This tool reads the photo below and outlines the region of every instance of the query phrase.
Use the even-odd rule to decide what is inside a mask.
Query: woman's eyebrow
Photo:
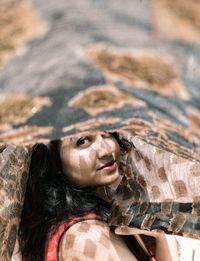
[[[74,137],[69,137],[71,138],[67,138],[62,141],[62,148],[63,148],[67,147],[73,143],[74,143]]]
[[[100,134],[104,137],[110,137],[111,135],[112,134],[108,132],[104,132]]]

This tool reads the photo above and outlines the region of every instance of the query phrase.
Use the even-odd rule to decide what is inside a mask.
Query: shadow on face
[[[61,140],[60,151],[60,156],[64,173],[65,173],[70,181],[75,184],[81,186],[95,186],[108,185],[112,184],[119,179],[119,165],[120,147],[115,137],[111,134],[107,132],[93,131],[87,131],[71,136],[66,137]]]

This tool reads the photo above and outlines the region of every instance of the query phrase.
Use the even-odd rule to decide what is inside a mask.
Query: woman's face
[[[80,133],[63,139],[61,143],[60,153],[61,159],[63,166],[63,170],[66,174],[70,181],[77,185],[82,186],[90,186],[109,185],[115,182],[119,177],[119,162],[120,148],[118,143],[114,137],[109,133],[93,131],[87,131],[89,132]]]

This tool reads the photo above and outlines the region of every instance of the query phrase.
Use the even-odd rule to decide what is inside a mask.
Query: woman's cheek
[[[116,140],[112,140],[110,145],[112,149],[113,153],[114,152],[116,159],[119,157],[120,152],[120,148],[118,142]]]
[[[80,157],[79,160],[78,172],[81,173],[81,172],[85,173],[88,169],[88,164],[85,158],[84,157]]]
[[[84,154],[84,158],[87,165],[87,168],[91,170],[96,167],[96,153],[95,149],[94,149],[91,147],[90,147],[86,149]]]
[[[75,156],[73,151],[71,150],[69,150],[65,155],[64,153],[64,158],[66,165],[71,166],[73,166],[73,162],[75,161]]]

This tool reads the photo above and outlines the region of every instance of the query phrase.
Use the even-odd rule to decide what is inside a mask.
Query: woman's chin
[[[121,175],[120,175],[118,170],[115,171],[115,172],[106,176],[104,182],[106,183],[103,185],[111,185],[118,181],[119,179],[122,180],[120,179]]]

